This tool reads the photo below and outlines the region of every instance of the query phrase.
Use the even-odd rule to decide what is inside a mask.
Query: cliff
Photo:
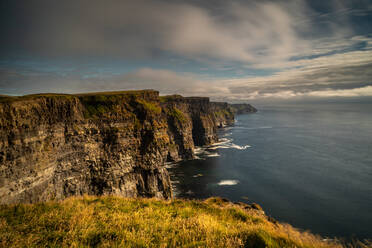
[[[74,95],[52,94],[43,94],[18,97],[0,97],[0,203],[36,202],[52,199],[63,199],[69,196],[86,194],[95,195],[107,195],[112,194],[127,197],[155,197],[169,199],[172,195],[169,175],[164,166],[165,162],[192,158],[194,147],[208,144],[217,141],[216,128],[233,123],[234,114],[227,103],[211,103],[208,98],[173,96],[160,97],[157,91],[145,90],[143,91],[113,92]]]
[[[244,103],[242,104],[230,104],[230,106],[235,114],[240,114],[253,113],[257,112],[257,109],[253,107],[253,106],[249,104]]]

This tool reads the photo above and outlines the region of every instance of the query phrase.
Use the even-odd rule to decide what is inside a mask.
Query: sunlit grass
[[[163,201],[152,199],[131,199],[116,197],[98,197],[86,196],[81,198],[70,198],[60,202],[52,202],[32,204],[4,205],[0,206],[0,246],[5,247],[144,247],[342,247],[338,244],[325,242],[319,237],[306,232],[300,232],[288,225],[269,222],[261,210],[250,209],[214,198],[203,201],[187,201],[183,200]]]

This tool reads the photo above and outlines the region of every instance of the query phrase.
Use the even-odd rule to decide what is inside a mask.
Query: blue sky
[[[163,94],[174,94],[210,96],[213,100],[242,101],[335,98],[372,98],[372,0],[294,1],[184,1],[180,0],[170,1],[143,0],[133,1],[101,1],[95,0],[65,1],[21,0],[1,2],[0,75],[0,94],[16,95],[43,92],[56,92],[71,93],[93,91],[140,89],[157,89]]]

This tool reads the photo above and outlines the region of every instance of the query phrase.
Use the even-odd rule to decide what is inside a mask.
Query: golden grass
[[[20,96],[18,96],[0,95],[0,102],[11,102],[25,100],[31,100],[37,98],[45,97],[52,98],[66,98],[81,97],[102,96],[118,96],[122,95],[135,96],[139,96],[148,93],[153,93],[158,94],[158,92],[154,90],[150,89],[146,89],[144,90],[138,90],[116,91],[107,91],[99,92],[79,93],[75,94],[53,93],[39,93]]]
[[[306,232],[301,232],[286,224],[275,224],[267,220],[266,216],[260,211],[252,209],[245,209],[241,206],[223,201],[218,198],[212,198],[203,202],[195,200],[182,200],[164,201],[153,199],[130,199],[110,196],[102,197],[85,196],[78,198],[70,198],[60,202],[51,202],[32,204],[0,205],[0,247],[7,247],[279,247],[342,247],[340,244],[325,242],[319,237]]]

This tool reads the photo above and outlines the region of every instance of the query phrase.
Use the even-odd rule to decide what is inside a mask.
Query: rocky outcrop
[[[193,158],[193,151],[195,146],[207,145],[217,140],[216,128],[234,123],[233,109],[226,103],[211,103],[208,98],[173,96],[160,97],[157,91],[145,90],[143,91],[114,92],[74,95],[61,95],[55,94],[31,95],[20,97],[0,97],[0,203],[34,202],[52,199],[63,199],[69,196],[86,194],[97,195],[107,195],[111,194],[129,197],[155,197],[169,199],[172,195],[170,181],[168,173],[164,166],[166,161],[176,161]]]
[[[253,113],[257,112],[257,109],[252,106],[252,105],[244,103],[240,104],[230,104],[230,106],[235,114],[240,114]]]
[[[224,127],[230,125],[232,125],[234,122],[234,117],[235,111],[231,104],[229,104],[225,102],[211,102],[212,111],[215,117],[216,123],[218,127]]]

